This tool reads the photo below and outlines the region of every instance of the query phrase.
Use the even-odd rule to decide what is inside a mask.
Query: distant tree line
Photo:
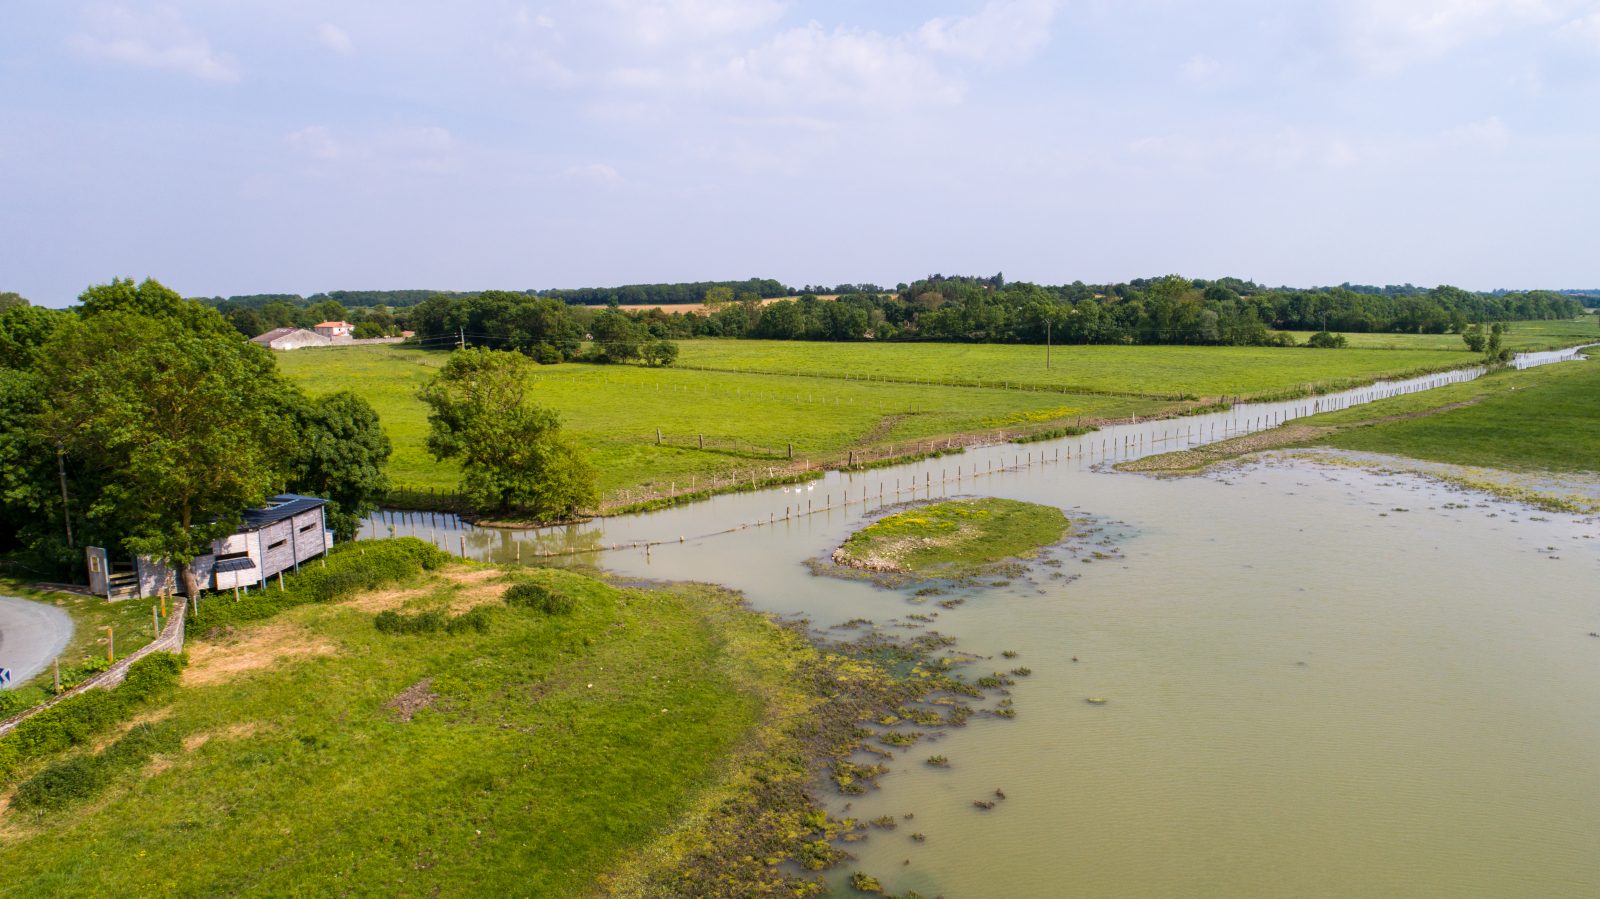
[[[304,299],[288,294],[210,300],[240,332],[253,336],[272,328],[338,318],[355,323],[357,337],[388,336],[407,328],[436,343],[449,339],[518,350],[546,361],[573,359],[599,319],[607,336],[596,353],[604,361],[639,358],[652,342],[701,337],[842,341],[871,339],[1017,343],[1117,343],[1219,345],[1279,345],[1292,341],[1283,331],[1463,333],[1469,325],[1500,321],[1571,318],[1597,299],[1580,291],[1467,291],[1451,286],[1341,284],[1333,287],[1268,287],[1240,279],[1201,280],[1170,276],[1099,285],[1010,283],[1000,274],[985,277],[933,275],[886,290],[870,284],[808,285],[801,297],[773,279],[534,291],[435,292],[418,301],[419,291],[340,291]],[[607,306],[670,306],[705,302],[706,315],[656,310],[612,311],[638,327],[630,329],[605,316]],[[369,307],[344,303],[395,300]],[[827,292],[838,301],[819,300]]]

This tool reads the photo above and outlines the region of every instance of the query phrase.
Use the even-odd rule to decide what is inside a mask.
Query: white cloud
[[[1463,148],[1479,148],[1498,153],[1505,150],[1511,139],[1511,132],[1498,116],[1492,116],[1446,131],[1442,136],[1444,143],[1448,146]]]
[[[604,0],[603,8],[615,16],[614,26],[619,34],[636,43],[654,46],[666,45],[689,41],[720,38],[749,32],[774,23],[786,12],[788,4],[779,0]]]
[[[298,156],[319,161],[328,161],[337,159],[344,154],[344,150],[328,128],[321,126],[309,126],[290,133],[285,139],[291,151]]]
[[[603,163],[591,163],[569,168],[564,172],[564,176],[570,180],[580,181],[607,186],[614,186],[622,183],[624,179],[614,167]]]
[[[1206,85],[1216,83],[1222,75],[1223,67],[1217,60],[1205,55],[1195,55],[1184,64],[1181,71],[1184,80],[1197,84]]]
[[[324,126],[314,125],[299,129],[285,136],[285,142],[292,155],[316,164],[315,170],[325,170],[328,166],[358,163],[364,167],[417,172],[447,172],[457,169],[459,148],[454,136],[446,129],[434,126],[412,126],[390,129],[366,134],[342,135]]]
[[[316,40],[326,48],[341,55],[348,55],[353,51],[353,45],[351,39],[345,31],[332,23],[322,23],[317,28],[315,34]]]
[[[1600,50],[1600,10],[1590,14],[1573,19],[1562,26],[1560,30],[1561,35],[1565,38],[1593,50]]]
[[[711,83],[742,96],[774,107],[841,106],[850,107],[899,108],[959,102],[964,92],[963,84],[942,74],[913,41],[874,32],[841,28],[829,30],[815,22],[781,33],[766,43],[741,54],[711,74]]]
[[[187,23],[174,7],[160,6],[147,11],[135,11],[121,5],[101,4],[90,8],[85,16],[85,29],[67,36],[67,47],[84,58],[133,66],[177,72],[204,80],[227,83],[237,82],[239,76],[237,68],[229,58],[213,51],[206,37]]]
[[[930,50],[988,64],[1020,63],[1025,60],[1049,41],[1049,27],[1059,4],[1054,0],[990,0],[981,10],[970,16],[934,18],[923,24],[917,32],[917,39]]]
[[[1525,26],[1552,24],[1561,17],[1561,10],[1571,4],[1565,0],[1349,0],[1343,13],[1348,51],[1368,70],[1388,75],[1417,62],[1437,59],[1466,44],[1498,36]]]

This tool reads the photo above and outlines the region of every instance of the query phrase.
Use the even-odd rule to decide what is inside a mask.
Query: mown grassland
[[[146,716],[178,739],[146,766],[114,770],[99,796],[60,808],[0,811],[0,895],[569,895],[593,893],[599,874],[621,868],[643,895],[661,895],[650,879],[683,869],[701,877],[733,872],[732,862],[703,873],[673,852],[713,852],[715,842],[677,830],[673,850],[647,865],[631,855],[659,837],[715,784],[727,784],[744,770],[740,753],[766,718],[784,723],[807,711],[808,694],[799,666],[817,654],[800,637],[740,608],[735,598],[710,588],[621,589],[570,572],[538,571],[509,576],[574,598],[571,613],[556,615],[507,606],[498,599],[510,582],[498,572],[458,565],[337,603],[301,605],[193,643],[182,687],[168,705]],[[487,629],[409,637],[380,633],[374,626],[376,610],[461,612],[475,607]],[[808,775],[794,748],[782,749],[744,774],[801,784]],[[778,805],[767,822],[789,850],[813,830],[795,807]]]
[[[1502,369],[1473,380],[1298,419],[1278,428],[1238,437],[1202,447],[1147,457],[1118,465],[1121,470],[1174,473],[1195,472],[1263,450],[1321,446],[1398,455],[1421,460],[1512,471],[1600,472],[1600,357],[1586,361],[1551,364],[1524,370]]]
[[[1558,348],[1600,341],[1600,316],[1588,315],[1572,320],[1513,322],[1503,340],[1504,346],[1519,351],[1531,351]],[[1461,351],[1466,348],[1459,334],[1405,334],[1344,332],[1349,348],[1422,350],[1427,349]],[[1291,332],[1303,344],[1312,332]]]
[[[610,501],[675,484],[683,491],[692,481],[788,464],[788,446],[793,444],[794,462],[844,462],[849,450],[877,449],[913,452],[917,442],[974,432],[1016,431],[1086,421],[1156,414],[1177,404],[1139,398],[980,388],[943,388],[779,375],[565,364],[538,368],[533,399],[560,412],[567,429],[591,453]],[[396,485],[452,489],[460,476],[455,465],[437,463],[426,453],[427,416],[415,392],[443,362],[446,355],[384,346],[300,350],[276,356],[283,372],[314,394],[349,388],[372,403],[395,447],[388,474]],[[875,348],[863,346],[854,352],[866,359]],[[706,448],[700,450],[696,435],[706,436]],[[656,428],[668,439],[656,445]]]
[[[987,566],[1008,559],[1027,557],[1040,548],[1060,541],[1070,524],[1059,508],[997,498],[957,500],[918,506],[885,516],[850,536],[833,555],[834,562],[861,570],[942,578],[959,578],[979,573]]]
[[[683,342],[680,365],[705,369],[857,377],[950,384],[1017,385],[1082,393],[1205,398],[1279,394],[1307,385],[1367,381],[1464,365],[1472,361],[1464,346],[1454,349],[1379,350],[1371,349],[1317,350],[1298,348],[1152,346],[1064,346],[1051,350],[1051,368],[1045,369],[1045,347],[984,344],[863,344],[700,340]]]
[[[1346,426],[1319,442],[1337,448],[1396,454],[1424,460],[1514,470],[1577,471],[1600,472],[1600,360],[1540,366],[1529,370],[1498,372],[1470,382],[1313,417],[1307,423]]]

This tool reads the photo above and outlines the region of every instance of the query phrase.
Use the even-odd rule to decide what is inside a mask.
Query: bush
[[[19,786],[13,801],[18,809],[51,809],[63,806],[72,801],[92,795],[99,790],[101,770],[93,757],[81,756],[47,767]]]
[[[374,619],[374,626],[379,632],[392,635],[410,635],[436,633],[443,631],[453,635],[470,630],[483,633],[489,629],[489,614],[485,607],[477,607],[459,616],[451,617],[439,610],[430,610],[411,615],[392,611],[379,612]]]
[[[557,592],[537,583],[525,582],[514,585],[506,591],[503,598],[506,604],[513,607],[529,608],[547,615],[563,615],[571,613],[576,607],[576,600],[569,595]]]
[[[1310,336],[1307,340],[1305,346],[1313,348],[1344,348],[1347,344],[1347,338],[1341,334],[1334,334],[1327,331],[1319,331]]]

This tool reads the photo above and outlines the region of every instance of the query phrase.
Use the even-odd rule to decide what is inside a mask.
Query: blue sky
[[[1014,280],[1097,282],[1173,272],[1203,278],[1230,274],[1272,283],[1453,283],[1472,288],[1600,286],[1600,0],[1329,0],[1302,2],[1121,0],[837,3],[772,0],[632,0],[348,3],[236,2],[9,3],[0,48],[0,286],[53,306],[112,276],[154,276],[190,295],[390,288],[528,288],[769,276],[790,282],[899,281],[934,272],[1003,273]]]

